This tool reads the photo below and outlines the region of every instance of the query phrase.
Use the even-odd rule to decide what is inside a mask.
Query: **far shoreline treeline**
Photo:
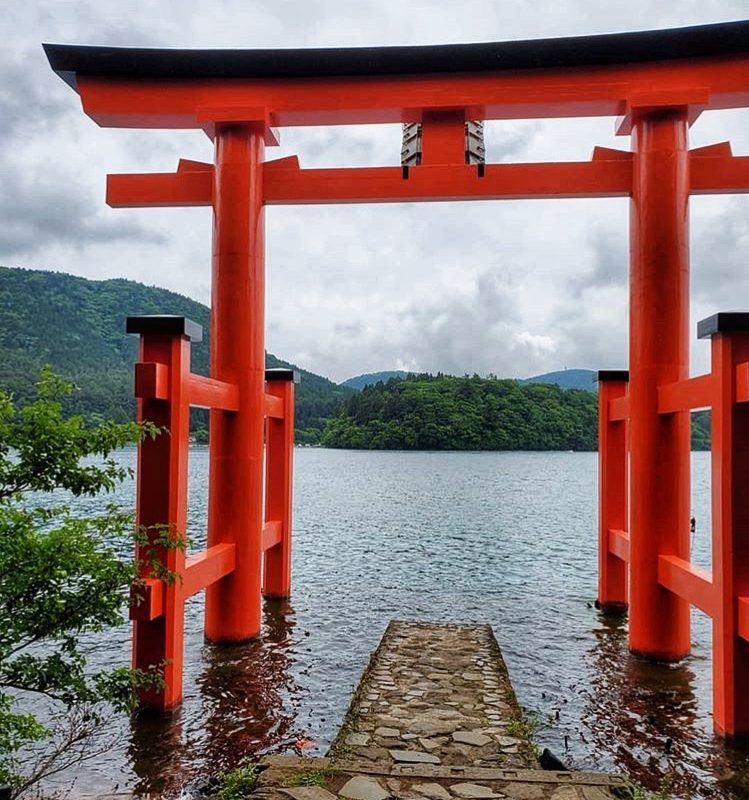
[[[506,379],[436,375],[403,375],[367,386],[360,392],[300,368],[267,353],[267,367],[296,367],[301,375],[296,398],[296,440],[299,444],[366,449],[493,450],[595,450],[597,446],[597,397],[595,392]],[[143,314],[178,314],[188,316],[203,326],[204,340],[193,345],[192,370],[207,375],[209,348],[209,308],[174,292],[122,279],[96,281],[57,272],[0,267],[0,388],[12,394],[19,406],[32,399],[41,368],[48,364],[57,375],[76,384],[77,391],[66,400],[66,412],[81,414],[91,420],[128,421],[134,419],[133,365],[137,352],[137,338],[124,335],[125,316]],[[709,420],[702,411],[693,424],[693,449],[709,448]],[[190,420],[194,441],[201,443],[208,441],[207,414],[197,409]],[[388,373],[352,378],[350,384]],[[560,373],[567,380],[576,371]]]

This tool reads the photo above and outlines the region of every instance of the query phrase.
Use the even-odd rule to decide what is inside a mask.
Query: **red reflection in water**
[[[264,620],[260,638],[244,644],[225,646],[205,644],[203,652],[203,670],[197,681],[201,699],[200,728],[193,737],[186,731],[179,710],[166,719],[143,713],[133,719],[129,755],[138,779],[135,789],[138,793],[158,792],[164,795],[175,794],[190,780],[233,768],[268,752],[293,749],[302,732],[295,730],[298,687],[289,673],[291,636],[294,627],[293,610],[286,601],[265,601]]]
[[[581,718],[602,761],[651,791],[665,790],[674,798],[747,798],[745,791],[749,777],[749,750],[743,746],[729,745],[713,736],[699,712],[694,673],[688,660],[679,664],[654,663],[634,656],[628,652],[626,616],[600,615],[601,628],[594,631],[596,643],[589,654],[593,660],[592,682]]]

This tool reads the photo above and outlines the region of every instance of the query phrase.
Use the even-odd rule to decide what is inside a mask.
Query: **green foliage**
[[[258,777],[258,772],[256,767],[252,766],[243,766],[227,772],[220,773],[217,777],[218,785],[216,790],[210,795],[217,800],[240,800],[251,795],[256,785]]]
[[[305,769],[291,774],[284,779],[281,785],[285,787],[302,786],[315,786],[326,787],[331,779],[340,773],[338,770],[332,767],[317,769]]]
[[[521,384],[513,380],[504,380],[445,376],[415,375],[369,386],[345,401],[341,414],[330,422],[323,435],[323,444],[333,447],[384,449],[488,450],[596,450],[597,400],[595,394],[538,384]]]
[[[76,384],[78,390],[65,398],[65,408],[70,413],[122,422],[133,420],[135,413],[133,394],[133,364],[137,356],[137,337],[125,335],[125,316],[147,314],[175,314],[189,317],[203,326],[204,339],[192,346],[192,370],[207,376],[210,350],[210,323],[208,307],[176,293],[123,279],[96,281],[59,273],[0,267],[0,384],[20,402],[29,402],[35,395],[35,377],[43,365],[49,364],[55,372]],[[303,431],[311,432],[304,441],[316,442],[327,420],[338,412],[341,400],[352,391],[267,354],[266,367],[292,367],[300,371],[301,381],[296,390],[296,427],[298,438]],[[194,409],[191,418],[195,438],[203,444],[207,439],[207,413]]]
[[[698,411],[691,414],[691,449],[697,451],[709,451],[711,446],[711,417],[709,411]]]
[[[44,369],[35,401],[17,411],[10,394],[0,391],[0,783],[9,782],[18,791],[56,769],[49,751],[40,771],[22,775],[19,770],[18,752],[31,743],[54,739],[58,731],[34,716],[40,700],[67,720],[79,720],[77,728],[66,732],[61,745],[68,750],[103,717],[104,707],[125,711],[132,707],[135,686],[156,684],[161,678],[125,669],[92,673],[86,669],[86,658],[80,646],[80,636],[120,623],[127,590],[136,575],[136,564],[121,562],[108,542],[127,542],[132,539],[132,517],[111,506],[104,506],[96,516],[77,517],[68,505],[38,506],[32,493],[64,489],[73,497],[111,491],[127,473],[110,456],[115,449],[157,433],[152,426],[106,423],[89,428],[81,417],[65,418],[61,400],[73,390],[71,386]]]

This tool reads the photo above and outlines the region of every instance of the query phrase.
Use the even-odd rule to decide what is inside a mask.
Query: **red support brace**
[[[154,318],[128,319],[128,333],[141,333],[140,362],[136,367],[136,391],[138,398],[138,420],[155,423],[164,431],[154,439],[146,438],[138,449],[136,523],[148,536],[149,544],[139,544],[135,555],[141,563],[141,577],[145,580],[153,578],[149,561],[149,552],[154,551],[161,563],[176,578],[159,587],[158,613],[144,614],[133,622],[133,667],[142,670],[163,669],[164,690],[148,690],[141,694],[141,703],[165,712],[179,704],[182,694],[183,641],[185,589],[183,582],[185,567],[185,547],[164,547],[156,545],[154,540],[167,535],[175,543],[184,542],[187,514],[187,472],[189,429],[189,407],[184,390],[190,362],[190,338],[196,334],[184,318],[155,318],[168,323],[154,325]],[[149,594],[145,599],[150,605],[153,601]]]
[[[627,419],[612,419],[611,408],[613,401],[626,398],[628,379],[627,371],[602,371],[598,374],[599,389],[599,561],[597,606],[606,611],[620,611],[625,609],[628,601],[627,564],[622,551],[612,540],[612,533],[628,531],[628,482]]]
[[[263,594],[268,597],[289,597],[291,585],[291,543],[292,487],[294,437],[294,372],[290,370],[266,370],[268,393],[282,403],[283,417],[268,417],[266,425],[266,479],[265,514],[268,524],[277,522],[280,529],[280,541],[264,551]]]
[[[229,487],[233,492],[222,496],[234,504],[219,508],[223,513],[212,518],[231,521],[245,513],[261,513],[260,523],[254,531],[239,527],[219,529],[226,539],[210,542],[206,551],[186,557],[183,548],[157,547],[153,554],[146,543],[138,548],[138,557],[143,563],[140,584],[134,588],[130,615],[134,625],[133,665],[141,669],[164,668],[165,687],[142,694],[142,704],[164,711],[177,707],[182,695],[184,601],[207,586],[214,599],[225,599],[234,616],[222,620],[219,613],[219,636],[235,636],[240,626],[259,625],[261,558],[266,559],[262,589],[267,596],[286,597],[290,594],[291,546],[291,498],[294,437],[294,370],[281,369],[262,371],[263,382],[249,410],[247,429],[260,431],[260,469],[252,475],[261,491],[263,486],[263,418],[268,415],[267,462],[264,491],[267,522],[262,521],[262,497],[248,499],[245,482],[216,485],[216,473],[210,474],[209,497],[221,497]],[[212,452],[226,459],[220,466],[230,478],[241,453],[231,452],[222,436],[237,430],[235,417],[241,407],[238,385],[193,374],[189,371],[190,339],[201,340],[201,327],[182,317],[128,317],[127,332],[141,334],[141,356],[135,367],[135,388],[139,403],[139,420],[150,420],[164,429],[163,435],[145,441],[139,451],[137,514],[139,524],[151,529],[151,541],[164,530],[183,540],[186,525],[189,406],[209,407],[226,425],[211,429]],[[148,560],[151,553],[172,575],[165,581]],[[238,468],[246,480],[248,468],[240,459]],[[216,617],[207,617],[207,624],[215,625]],[[250,458],[250,467],[259,466]]]
[[[749,358],[749,314],[718,314],[700,323],[701,338],[711,337],[712,370],[716,380],[717,390],[711,418],[712,450],[712,503],[713,547],[712,564],[716,598],[716,609],[713,618],[713,718],[716,731],[727,736],[749,734],[749,641],[742,637],[739,625],[739,599],[749,597],[749,494],[746,489],[749,478],[749,403],[737,401],[737,379]]]

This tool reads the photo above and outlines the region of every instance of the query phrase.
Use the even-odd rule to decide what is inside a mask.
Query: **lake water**
[[[536,739],[576,769],[619,770],[654,791],[666,778],[675,797],[742,798],[741,781],[749,781],[749,751],[727,747],[712,735],[710,688],[710,621],[693,611],[693,654],[679,665],[652,665],[627,654],[625,618],[606,618],[593,608],[596,589],[597,455],[592,453],[493,453],[378,452],[298,449],[295,454],[293,594],[289,602],[266,602],[262,637],[253,643],[229,647],[205,645],[202,638],[202,594],[189,601],[186,621],[185,696],[181,710],[168,719],[141,718],[113,722],[101,744],[108,751],[63,776],[57,784],[82,793],[132,787],[174,796],[191,779],[237,765],[242,759],[267,752],[325,753],[369,656],[392,618],[492,624],[521,704],[538,717]],[[709,453],[692,455],[695,561],[709,566]],[[193,550],[204,546],[208,451],[195,447],[190,454],[190,533]],[[88,642],[93,664],[111,666],[129,663],[129,628],[124,626]],[[122,486],[118,500],[132,505],[133,485]],[[135,451],[123,451],[121,461],[134,465]]]

